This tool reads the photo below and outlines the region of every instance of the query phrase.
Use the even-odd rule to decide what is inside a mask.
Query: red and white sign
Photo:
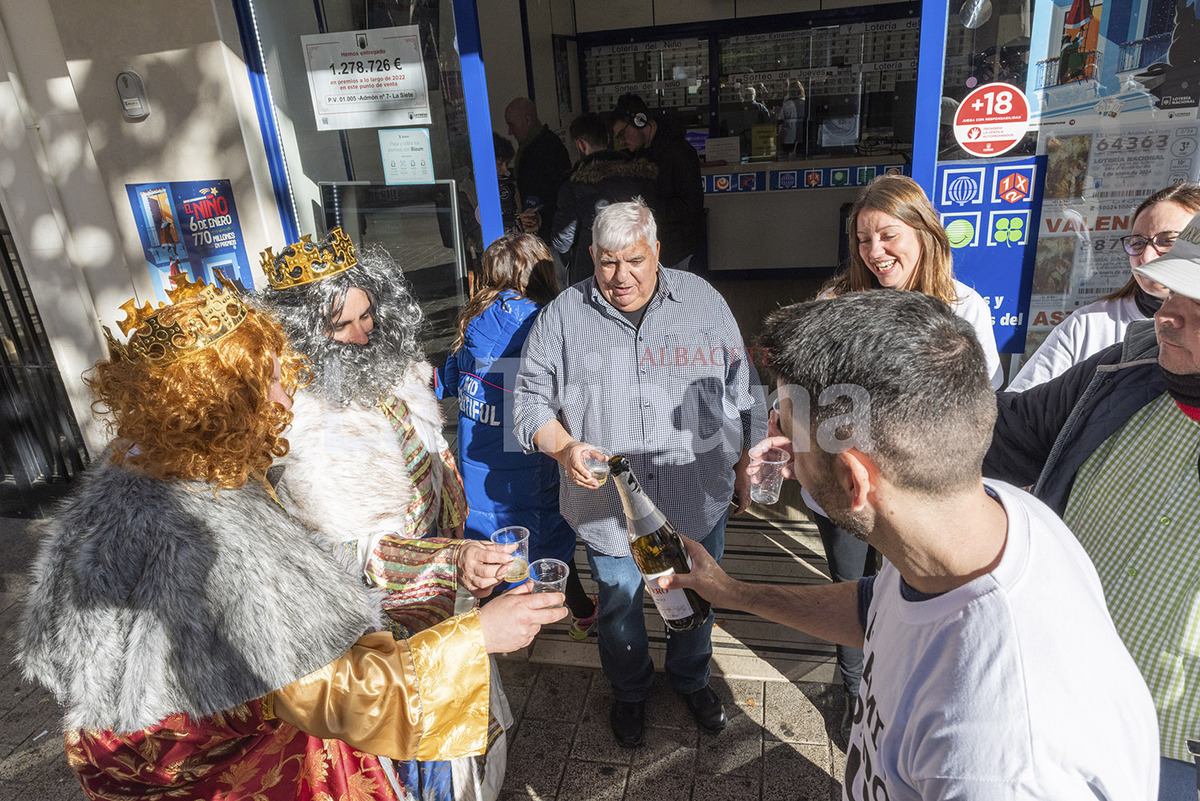
[[[988,157],[1000,155],[1015,147],[1026,133],[1029,123],[1029,104],[1023,92],[1015,86],[1002,83],[993,83],[977,87],[966,96],[956,110],[954,120],[954,132],[956,140],[963,149],[975,156]]]

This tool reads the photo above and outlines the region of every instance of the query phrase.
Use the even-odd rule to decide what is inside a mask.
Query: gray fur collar
[[[213,493],[211,485],[195,482],[161,482],[116,466],[103,459],[88,472],[77,491],[45,529],[19,634],[18,657],[26,677],[47,686],[66,707],[65,726],[127,732],[145,728],[176,712],[203,718],[283,687],[343,655],[362,633],[380,623],[379,594],[369,590],[307,530],[290,520],[258,485]]]

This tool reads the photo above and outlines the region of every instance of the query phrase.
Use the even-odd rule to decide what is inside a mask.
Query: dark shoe
[[[629,702],[613,700],[610,710],[610,724],[615,737],[621,746],[629,748],[635,748],[642,745],[645,731],[644,720],[645,701]]]
[[[707,686],[699,690],[684,696],[689,709],[699,726],[709,734],[718,734],[726,727],[727,721],[723,705],[718,696],[711,688]]]
[[[848,743],[853,726],[854,713],[857,700],[856,696],[847,693],[844,697],[844,706],[839,728],[840,733],[843,739]]]

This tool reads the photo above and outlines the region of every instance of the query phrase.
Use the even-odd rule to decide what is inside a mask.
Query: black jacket
[[[569,284],[574,284],[594,273],[589,251],[592,240],[592,225],[597,211],[605,205],[641,197],[652,209],[656,208],[656,187],[657,167],[649,161],[611,150],[602,150],[583,157],[560,190],[552,228],[551,246],[561,254],[568,267]]]
[[[656,220],[661,247],[660,262],[665,266],[671,267],[700,249],[703,226],[703,192],[699,158],[695,148],[685,139],[684,131],[669,120],[661,117],[656,120],[659,127],[648,147],[636,155],[643,156],[658,167]]]
[[[1020,486],[1034,485],[1033,493],[1062,516],[1077,472],[1102,443],[1123,426],[1136,413],[1166,391],[1165,378],[1157,362],[1158,346],[1152,320],[1133,322],[1127,330],[1125,340],[1106,349],[1050,381],[1019,393],[1007,392],[998,394],[998,414],[992,443],[984,462],[984,474]]]
[[[571,165],[570,157],[565,146],[556,134],[544,125],[528,143],[520,147],[514,165],[514,171],[523,211],[532,198],[536,198],[541,207],[542,224],[537,233],[545,241],[549,241],[559,188],[565,180]]]

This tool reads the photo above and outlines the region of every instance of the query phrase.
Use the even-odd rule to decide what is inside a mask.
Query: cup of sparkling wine
[[[492,542],[502,545],[518,544],[516,549],[509,552],[513,559],[504,580],[511,583],[519,583],[525,581],[528,575],[529,567],[529,553],[528,548],[529,530],[521,526],[508,526],[495,531],[489,536]]]
[[[613,455],[611,451],[599,446],[591,446],[584,456],[584,463],[586,468],[601,486],[605,483],[610,473],[609,460]]]

